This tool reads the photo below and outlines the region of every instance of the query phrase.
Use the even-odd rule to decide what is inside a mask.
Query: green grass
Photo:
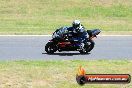
[[[102,29],[103,33],[111,32],[112,33],[117,33],[121,32],[123,35],[124,31],[127,34],[132,34],[132,1],[130,0],[100,0],[51,0],[1,0],[0,3],[0,34],[52,34],[52,32],[56,30],[55,29],[65,25],[70,26],[73,20],[76,19],[80,19],[87,29],[98,28]]]
[[[81,65],[83,66],[83,67],[86,71],[86,73],[91,74],[128,74],[132,75],[132,68],[131,70],[132,65],[132,61],[130,60],[82,60],[84,61],[78,60],[62,60],[56,61],[52,60],[44,61],[26,61],[23,60],[19,61],[0,61],[0,88],[63,88],[81,88],[79,87],[86,88],[130,88],[132,87],[132,83],[126,84],[87,84],[83,86],[81,86],[77,84],[75,79],[78,67]]]

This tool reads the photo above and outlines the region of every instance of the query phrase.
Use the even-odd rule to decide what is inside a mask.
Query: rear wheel
[[[45,51],[49,54],[52,54],[57,51],[57,49],[56,45],[52,42],[48,42],[45,47]]]

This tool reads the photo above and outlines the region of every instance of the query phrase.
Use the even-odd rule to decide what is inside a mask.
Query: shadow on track
[[[53,55],[65,56],[69,56],[80,55],[89,55],[90,53],[85,54],[75,53],[57,53],[51,54],[43,53],[41,54]]]

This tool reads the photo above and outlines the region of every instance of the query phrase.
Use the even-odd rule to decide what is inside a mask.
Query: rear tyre
[[[48,42],[45,47],[45,51],[49,54],[52,54],[57,51],[57,49],[56,45],[52,42]]]

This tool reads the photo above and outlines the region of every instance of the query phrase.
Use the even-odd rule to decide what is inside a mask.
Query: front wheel
[[[91,40],[85,44],[82,50],[78,51],[82,54],[86,54],[92,50],[93,49],[95,44],[94,41]],[[90,43],[90,44],[89,45],[89,43]]]
[[[45,47],[45,51],[49,54],[52,54],[57,51],[57,49],[56,45],[52,42],[48,42]]]
[[[89,41],[90,43],[88,51],[89,52],[94,48],[95,44],[96,43],[92,40]]]

